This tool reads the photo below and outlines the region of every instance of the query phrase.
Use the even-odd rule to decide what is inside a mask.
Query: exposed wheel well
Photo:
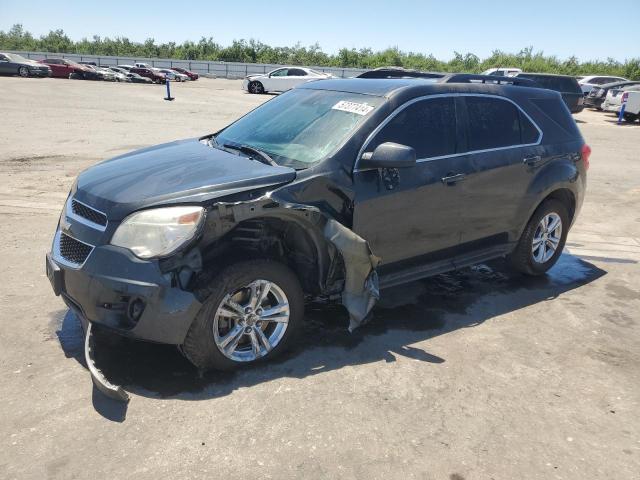
[[[273,217],[263,217],[243,221],[222,237],[203,249],[203,273],[214,272],[231,263],[252,258],[271,259],[288,265],[297,275],[305,294],[313,296],[328,293],[333,288],[328,288],[337,280],[332,277],[341,277],[343,271],[335,266],[336,262],[326,262],[326,252],[318,252],[318,246],[312,235],[296,222]],[[329,241],[322,241],[320,248],[335,250],[333,258],[340,257]]]

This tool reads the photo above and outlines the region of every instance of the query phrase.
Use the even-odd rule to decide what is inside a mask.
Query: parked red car
[[[39,61],[49,66],[51,70],[51,76],[58,78],[70,78],[74,73],[77,77],[85,79],[93,79],[96,75],[96,73],[85,66],[69,60],[61,58],[50,58]]]
[[[172,67],[171,69],[188,76],[192,81],[198,79],[199,75],[198,74],[182,68],[176,67]]]
[[[143,77],[149,78],[155,83],[165,83],[165,74],[155,70],[148,68],[135,67],[128,70],[133,73],[135,73]]]

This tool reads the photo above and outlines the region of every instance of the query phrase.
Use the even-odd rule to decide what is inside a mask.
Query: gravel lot
[[[172,347],[120,341],[101,351],[103,371],[133,394],[128,408],[108,402],[94,391],[82,355],[82,334],[78,321],[53,294],[44,272],[44,261],[64,199],[76,174],[93,163],[135,148],[214,131],[270,97],[243,94],[239,81],[205,79],[173,86],[174,102],[163,101],[163,87],[47,79],[0,78],[0,106],[4,121],[0,133],[0,252],[6,263],[0,271],[0,376],[0,478],[269,478],[555,479],[632,479],[640,473],[640,314],[640,124],[617,126],[613,116],[587,110],[575,117],[593,151],[587,196],[582,213],[568,240],[568,250],[547,278],[525,279],[509,275],[500,263],[441,276],[384,292],[373,322],[352,334],[346,333],[346,316],[340,308],[309,312],[304,344],[274,364],[233,374],[210,374],[201,379]]]

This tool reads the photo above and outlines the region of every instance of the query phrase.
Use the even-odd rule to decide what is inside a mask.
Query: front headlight
[[[111,244],[129,249],[137,256],[145,259],[169,255],[194,237],[204,217],[204,209],[196,206],[179,206],[145,210],[134,213],[126,218],[117,229],[111,240]]]

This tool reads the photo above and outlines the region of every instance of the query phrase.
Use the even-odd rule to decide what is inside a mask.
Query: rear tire
[[[249,83],[248,88],[249,92],[253,94],[261,94],[265,92],[264,88],[261,82],[257,81],[253,81]]]
[[[303,322],[304,310],[304,297],[298,278],[291,269],[280,263],[268,260],[252,260],[233,264],[225,268],[208,282],[199,292],[205,300],[190,328],[182,348],[183,353],[199,370],[233,370],[245,365],[250,365],[270,360],[286,350],[293,342]],[[266,283],[270,287],[263,293]]]
[[[510,264],[515,270],[528,275],[541,275],[547,272],[557,261],[561,254],[565,244],[570,222],[567,208],[564,203],[554,199],[550,199],[543,202],[534,213],[526,226],[514,251],[509,255],[508,260]]]

